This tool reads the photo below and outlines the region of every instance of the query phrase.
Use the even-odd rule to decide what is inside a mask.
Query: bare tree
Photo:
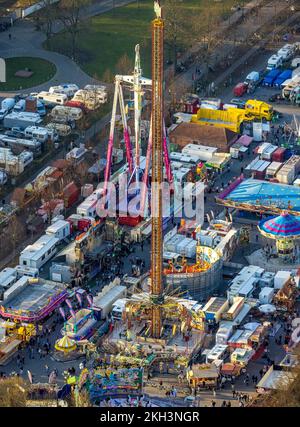
[[[178,0],[166,0],[164,3],[165,25],[165,42],[169,48],[171,53],[170,58],[173,63],[174,69],[176,72],[177,64],[177,58],[179,47],[183,47],[186,43],[188,39],[188,22],[190,22],[184,10],[182,1]]]
[[[216,30],[220,21],[220,18],[216,10],[212,7],[206,7],[201,13],[201,20],[199,20],[199,16],[194,17],[192,26],[193,28],[193,34],[195,34],[195,42],[201,42],[202,47],[199,53],[199,60],[206,65],[207,69],[211,65],[212,55],[218,43],[216,36]]]
[[[114,76],[111,70],[109,68],[105,70],[102,76],[102,81],[106,83],[110,83],[110,84],[114,82]]]
[[[39,24],[41,25],[41,29],[43,30],[46,35],[47,39],[52,36],[53,32],[53,25],[56,18],[56,9],[57,5],[53,4],[51,0],[42,0],[42,5],[43,7],[35,14],[38,16],[39,20]]]
[[[133,68],[133,63],[128,56],[127,53],[124,53],[120,58],[116,66],[116,69],[118,73],[123,75],[131,72]]]
[[[87,7],[91,0],[61,0],[58,7],[58,15],[57,13],[58,18],[62,23],[65,31],[70,35],[71,41],[71,53],[72,59],[75,59],[76,51],[76,45],[79,32],[81,28],[81,13],[83,9]]]

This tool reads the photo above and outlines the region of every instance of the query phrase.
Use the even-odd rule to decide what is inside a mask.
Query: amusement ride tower
[[[152,151],[152,177],[151,200],[152,233],[151,246],[151,296],[152,302],[151,327],[151,334],[153,338],[160,338],[162,327],[163,308],[162,307],[164,298],[163,289],[162,254],[163,249],[162,244],[162,193],[163,171],[163,41],[164,23],[162,17],[160,4],[154,1],[154,9],[157,17],[152,21],[152,121],[151,125]]]

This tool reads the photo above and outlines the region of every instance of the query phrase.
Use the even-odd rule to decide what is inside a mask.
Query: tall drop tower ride
[[[151,131],[152,137],[152,177],[151,200],[152,233],[151,248],[151,295],[152,301],[151,332],[152,338],[160,338],[161,334],[163,313],[162,312],[163,297],[162,256],[163,249],[162,224],[162,193],[163,171],[163,51],[164,23],[162,17],[160,2],[154,2],[154,10],[156,14],[156,18],[152,21],[152,127]]]

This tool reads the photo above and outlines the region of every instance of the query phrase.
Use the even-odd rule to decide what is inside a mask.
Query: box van
[[[62,106],[57,106],[52,109],[51,113],[50,113],[53,118],[61,117],[65,118],[69,120],[79,120],[81,119],[83,114],[81,108]]]
[[[42,91],[36,95],[37,99],[41,101],[46,105],[64,105],[67,101],[68,100],[67,95],[59,93],[53,93]]]
[[[275,54],[270,57],[267,63],[267,70],[271,70],[279,68],[283,65],[283,57]]]
[[[11,111],[13,107],[14,107],[16,102],[14,98],[6,98],[2,101],[1,105],[1,109],[4,109],[8,111]]]
[[[111,316],[113,321],[123,320],[122,319],[123,313],[125,309],[126,305],[126,304],[129,300],[126,298],[122,298],[124,299],[119,299],[113,303],[112,307]]]

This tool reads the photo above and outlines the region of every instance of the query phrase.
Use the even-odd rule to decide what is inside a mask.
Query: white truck
[[[279,68],[283,65],[283,57],[276,54],[274,54],[268,59],[267,66],[267,70],[271,70]]]
[[[111,314],[115,304],[120,298],[125,297],[127,290],[126,286],[123,286],[117,283],[120,281],[116,279],[108,285],[103,288],[101,292],[94,297],[93,302],[93,310],[97,310],[100,311],[100,317],[103,319],[107,317],[110,312]]]
[[[230,321],[223,321],[219,323],[219,328],[216,334],[216,344],[223,344],[223,345],[227,344],[228,339],[230,338],[233,332],[234,328],[234,323]]]
[[[114,302],[113,304],[111,314],[113,322],[114,321],[122,320],[123,314],[124,310],[125,312],[126,304],[129,300],[130,299],[125,298],[121,298]]]

